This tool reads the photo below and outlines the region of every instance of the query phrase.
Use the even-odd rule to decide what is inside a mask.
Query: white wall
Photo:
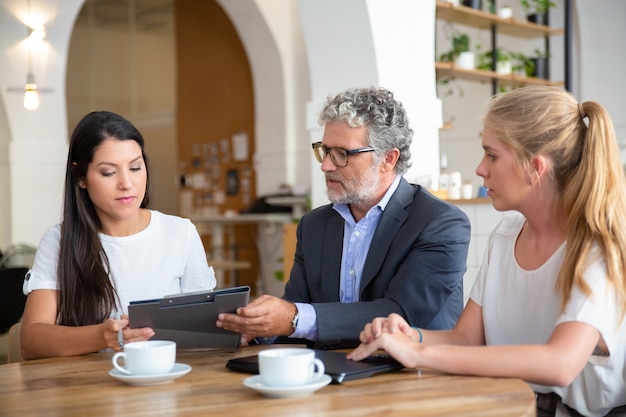
[[[11,201],[11,186],[10,182],[11,174],[9,166],[9,152],[10,132],[9,125],[3,100],[0,100],[0,195],[3,195],[0,199],[0,249],[5,250],[7,245],[11,242],[11,224],[12,220]]]
[[[626,2],[622,0],[604,0],[600,2],[591,0],[578,0],[575,7],[578,30],[577,36],[579,60],[578,65],[575,69],[579,75],[576,90],[579,101],[594,100],[605,106],[613,119],[618,139],[623,149],[626,149],[626,82],[624,82],[624,68],[626,64],[626,58],[623,52],[626,27],[623,22],[626,15]],[[623,163],[626,163],[626,152],[623,152]]]

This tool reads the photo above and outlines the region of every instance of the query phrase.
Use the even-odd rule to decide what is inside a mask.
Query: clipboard
[[[132,301],[128,307],[129,323],[130,328],[151,327],[155,332],[154,339],[175,341],[178,349],[233,348],[239,347],[241,334],[216,327],[215,323],[219,313],[234,313],[238,307],[246,306],[249,300],[250,286],[241,286],[211,291],[176,294],[159,299]]]

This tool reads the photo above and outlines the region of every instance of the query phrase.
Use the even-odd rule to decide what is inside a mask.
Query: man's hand
[[[242,343],[244,344],[256,337],[283,336],[287,336],[293,333],[292,320],[298,310],[294,304],[273,296],[263,295],[250,303],[245,307],[241,307],[237,309],[236,314],[226,313],[219,314],[216,322],[216,326],[228,330],[242,333]]]

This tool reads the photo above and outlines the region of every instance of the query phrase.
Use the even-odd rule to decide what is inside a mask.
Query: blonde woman
[[[425,367],[456,374],[523,378],[537,391],[537,415],[579,416],[626,415],[626,321],[626,183],[612,123],[605,109],[595,102],[578,103],[569,93],[553,87],[527,87],[498,95],[488,104],[482,136],[484,156],[476,171],[483,179],[494,207],[499,211],[512,210],[520,213],[504,218],[491,234],[482,266],[468,302],[455,328],[448,331],[429,331],[411,327],[397,315],[376,319],[365,327],[360,336],[361,345],[348,356],[358,361],[377,349],[384,349],[407,367]]]

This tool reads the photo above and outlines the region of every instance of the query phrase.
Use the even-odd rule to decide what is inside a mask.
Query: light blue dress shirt
[[[371,243],[382,213],[399,184],[401,176],[398,175],[379,203],[372,207],[360,221],[356,223],[347,204],[334,204],[333,208],[344,218],[344,236],[340,277],[340,292],[339,297],[341,302],[346,303],[359,301],[360,283],[364,266]],[[290,337],[297,338],[305,338],[309,340],[317,340],[318,334],[315,308],[309,303],[295,303],[299,317],[296,329]]]

